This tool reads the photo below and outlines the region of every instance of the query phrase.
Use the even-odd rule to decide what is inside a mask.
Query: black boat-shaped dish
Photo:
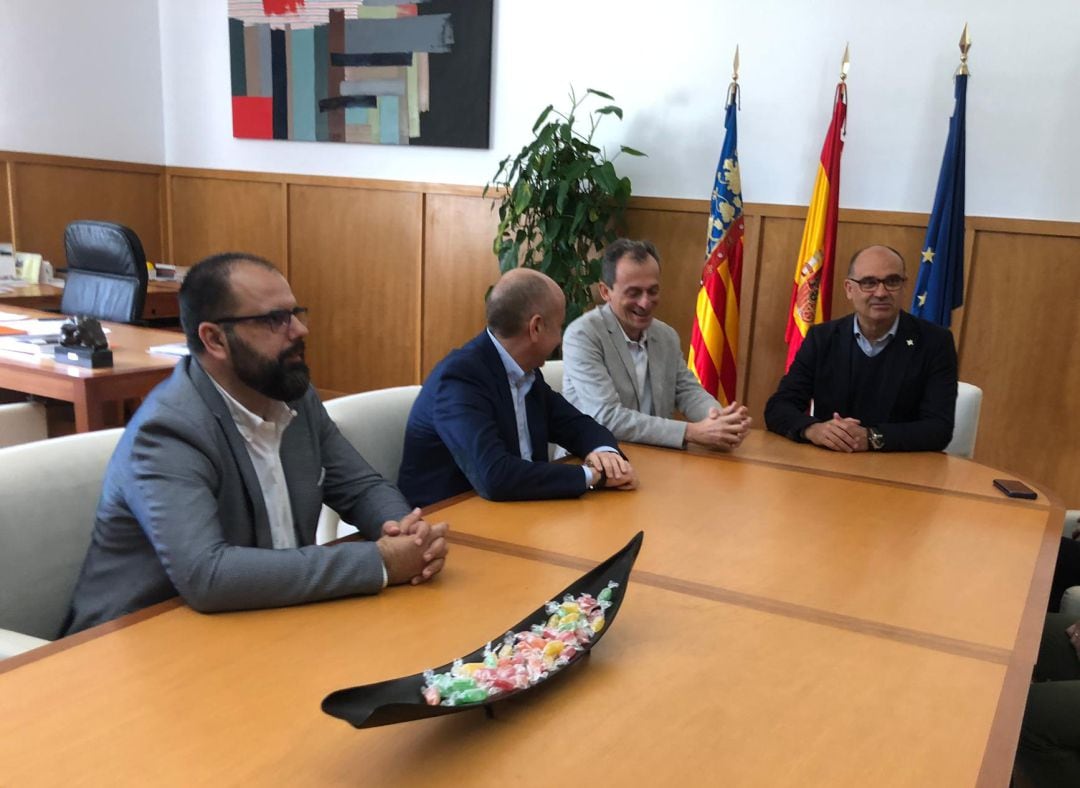
[[[360,728],[375,727],[457,713],[484,707],[490,714],[493,705],[526,692],[530,692],[581,661],[608,631],[613,623],[624,599],[630,573],[643,542],[643,532],[639,532],[626,546],[551,599],[562,600],[566,594],[575,597],[587,593],[597,598],[612,580],[617,583],[606,611],[604,625],[566,664],[550,672],[531,686],[494,695],[481,702],[454,706],[428,705],[422,694],[425,684],[424,673],[336,691],[328,695],[322,702],[322,711]],[[548,620],[546,603],[508,631],[519,632]],[[459,660],[466,663],[482,661],[485,651],[484,645]],[[451,670],[454,661],[433,669],[436,674]],[[501,640],[503,632],[492,640]]]

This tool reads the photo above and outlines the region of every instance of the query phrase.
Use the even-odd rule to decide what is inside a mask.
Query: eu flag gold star
[[[930,247],[927,247],[922,253],[922,261],[927,262],[932,264],[935,254],[934,250]]]
[[[927,293],[925,292],[918,295],[917,299],[918,301],[918,305],[921,307],[925,306],[925,304],[927,297]]]

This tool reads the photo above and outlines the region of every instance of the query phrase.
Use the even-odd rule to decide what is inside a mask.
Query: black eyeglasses
[[[848,280],[853,282],[858,285],[863,292],[870,293],[874,292],[880,284],[884,285],[887,291],[896,291],[900,290],[906,280],[905,276],[893,274],[884,278],[870,277],[866,277],[859,279],[848,277]]]
[[[291,309],[279,309],[270,311],[266,313],[257,315],[224,317],[209,322],[221,325],[233,324],[243,322],[256,322],[276,333],[289,326],[293,317],[297,318],[302,324],[306,325],[308,308],[298,306]]]

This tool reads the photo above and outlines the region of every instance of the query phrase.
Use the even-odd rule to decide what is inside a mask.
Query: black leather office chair
[[[139,238],[131,229],[115,223],[83,220],[70,223],[66,229],[64,238],[67,261],[67,276],[61,303],[61,312],[70,315],[88,315],[103,320],[128,323],[138,322],[141,318],[147,291],[148,277],[145,254]]]

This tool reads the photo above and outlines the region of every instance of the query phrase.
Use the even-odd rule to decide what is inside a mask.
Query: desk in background
[[[177,360],[174,356],[149,354],[146,350],[151,346],[182,341],[182,335],[175,332],[106,322],[101,325],[109,329],[108,340],[113,351],[114,365],[108,368],[94,369],[57,363],[50,357],[0,351],[0,387],[39,396],[73,402],[77,432],[106,428],[109,403],[145,397],[155,385],[169,375]],[[20,313],[39,318],[56,318],[55,314],[9,306],[9,302],[0,300],[0,311]]]
[[[999,471],[946,455],[895,455],[897,474],[887,473],[889,457],[849,455],[838,471],[830,454],[757,432],[746,455],[706,455],[627,445],[641,478],[640,491],[591,493],[578,500],[498,504],[467,495],[436,511],[454,530],[447,570],[431,585],[389,588],[382,595],[258,612],[200,615],[174,600],[0,665],[0,784],[95,782],[114,784],[214,785],[538,785],[565,778],[579,784],[950,786],[1007,784],[1060,529],[1060,509],[1045,499],[1016,503],[983,489]],[[620,616],[591,657],[539,692],[499,706],[493,721],[480,711],[360,732],[320,712],[321,698],[334,689],[410,674],[460,656],[493,637],[623,544],[639,528],[647,534]]]
[[[0,292],[0,310],[12,306],[58,312],[64,288],[53,285],[41,284],[32,284],[5,292]],[[142,316],[144,320],[156,320],[179,319],[178,295],[180,283],[171,281],[151,281],[148,285],[146,298]]]

